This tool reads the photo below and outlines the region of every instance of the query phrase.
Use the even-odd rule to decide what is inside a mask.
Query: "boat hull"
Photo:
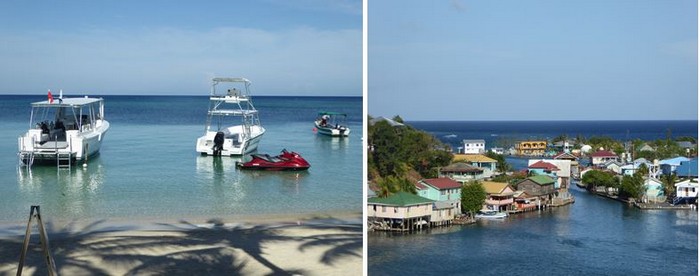
[[[475,215],[475,218],[480,219],[504,219],[507,217],[507,213],[501,212],[495,212],[493,213],[486,213],[488,214],[480,213]]]
[[[32,129],[18,139],[19,149],[18,153],[20,157],[21,162],[26,165],[37,164],[55,164],[59,159],[64,160],[69,159],[72,161],[89,159],[89,157],[98,154],[100,150],[102,142],[110,126],[109,121],[101,121],[94,130],[80,132],[77,130],[67,130],[65,141],[43,141],[40,130]]]
[[[256,151],[259,143],[266,130],[261,126],[251,126],[250,137],[245,137],[241,138],[241,134],[243,130],[243,126],[234,126],[224,129],[225,135],[222,149],[220,153],[221,156],[242,156]],[[214,147],[215,145],[215,137],[217,132],[213,131],[209,131],[203,136],[197,139],[196,151],[203,155],[215,155]]]

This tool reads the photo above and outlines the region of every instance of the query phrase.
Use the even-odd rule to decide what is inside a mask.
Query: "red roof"
[[[422,190],[427,189],[427,187],[421,183],[419,182],[418,181],[415,185],[418,190]]]
[[[590,155],[592,157],[618,157],[616,154],[609,151],[608,151],[602,150],[604,151],[598,151]]]
[[[462,186],[460,183],[453,180],[449,178],[433,178],[429,179],[425,179],[421,180],[422,182],[434,187],[440,190],[447,189],[461,188]]]
[[[542,169],[544,169],[552,171],[557,171],[559,170],[557,166],[553,164],[547,162],[541,161],[537,161],[539,162],[534,163],[527,168]]]

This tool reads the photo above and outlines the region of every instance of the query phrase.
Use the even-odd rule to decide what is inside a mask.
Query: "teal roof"
[[[554,183],[554,179],[548,176],[544,175],[538,175],[527,178],[534,182],[540,185],[545,185],[552,184]]]
[[[394,194],[388,197],[384,198],[376,197],[367,199],[367,202],[377,204],[395,206],[408,206],[424,204],[430,204],[436,201],[429,199],[416,195],[406,192],[401,191]]]
[[[334,115],[347,116],[347,114],[345,113],[335,112],[325,111],[321,111],[317,114],[320,115]]]

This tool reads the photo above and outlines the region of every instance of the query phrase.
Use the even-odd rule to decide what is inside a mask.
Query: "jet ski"
[[[268,154],[251,154],[252,160],[244,163],[238,163],[238,167],[242,169],[263,170],[306,170],[311,166],[308,162],[296,152],[290,152],[284,149],[280,155],[275,156],[271,156]]]

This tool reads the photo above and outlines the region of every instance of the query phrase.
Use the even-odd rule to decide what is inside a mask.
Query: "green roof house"
[[[517,190],[526,192],[528,194],[534,196],[548,196],[554,194],[555,190],[554,185],[556,180],[546,175],[536,175],[523,180],[517,183],[516,186]]]

